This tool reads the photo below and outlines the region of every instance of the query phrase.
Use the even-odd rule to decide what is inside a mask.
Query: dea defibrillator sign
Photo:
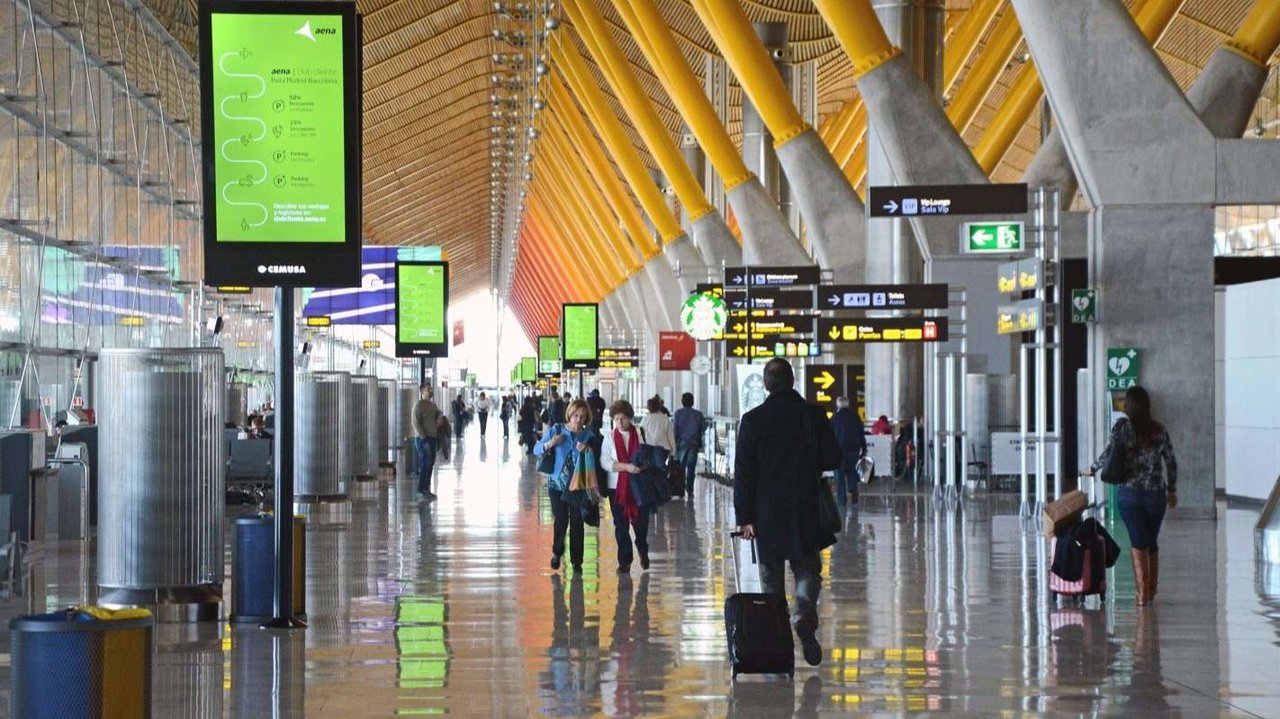
[[[682,305],[680,315],[682,329],[696,340],[703,341],[711,340],[723,332],[727,321],[727,306],[723,299],[712,294],[696,293],[687,298]]]

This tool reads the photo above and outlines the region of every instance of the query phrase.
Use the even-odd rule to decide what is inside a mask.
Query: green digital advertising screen
[[[525,357],[521,359],[520,370],[520,379],[522,383],[532,383],[536,381],[537,358],[533,357]]]
[[[594,304],[563,304],[562,325],[563,369],[594,369],[598,367],[598,305]]]
[[[336,279],[357,286],[359,275],[360,82],[358,68],[358,24],[353,3],[230,2],[226,0],[206,0],[201,3],[201,88],[202,94],[206,253],[206,281],[211,284],[248,283],[257,286],[334,286]]]
[[[558,376],[561,370],[560,343],[560,338],[556,336],[539,336],[538,341],[538,377],[551,377]]]
[[[396,267],[396,353],[398,357],[448,357],[449,339],[447,328],[448,300],[448,262],[397,262]]]

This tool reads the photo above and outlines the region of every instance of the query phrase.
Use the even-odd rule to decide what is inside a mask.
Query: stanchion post
[[[273,600],[273,618],[262,627],[273,629],[300,628],[306,626],[293,615],[293,525],[294,503],[293,471],[294,431],[294,289],[275,287],[274,337],[275,343],[275,412],[276,418],[274,443],[275,465],[274,524],[275,568]]]

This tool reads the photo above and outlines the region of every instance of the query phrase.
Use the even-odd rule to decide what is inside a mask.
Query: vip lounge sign
[[[1139,352],[1134,348],[1107,349],[1107,391],[1124,391],[1137,385],[1139,374]]]

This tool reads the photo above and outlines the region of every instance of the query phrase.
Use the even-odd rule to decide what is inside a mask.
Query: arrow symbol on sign
[[[736,285],[743,284],[744,278],[740,275],[733,277],[732,283]]]
[[[833,306],[837,306],[840,304],[841,298],[839,295],[832,295],[829,299],[829,303]]]
[[[738,346],[734,348],[733,353],[737,356],[742,356],[745,351],[742,346]]]
[[[839,338],[841,333],[838,327],[833,326],[829,331],[829,336],[833,341]]]
[[[883,206],[883,209],[892,214],[896,213],[899,207],[898,202],[891,200]]]
[[[991,243],[994,237],[988,230],[979,230],[974,232],[973,237],[974,241],[982,245],[986,245]]]
[[[734,331],[740,333],[744,331],[746,327],[740,323],[734,325]]]
[[[829,390],[837,380],[830,372],[824,370],[821,374],[815,377],[815,383],[824,391]]]

